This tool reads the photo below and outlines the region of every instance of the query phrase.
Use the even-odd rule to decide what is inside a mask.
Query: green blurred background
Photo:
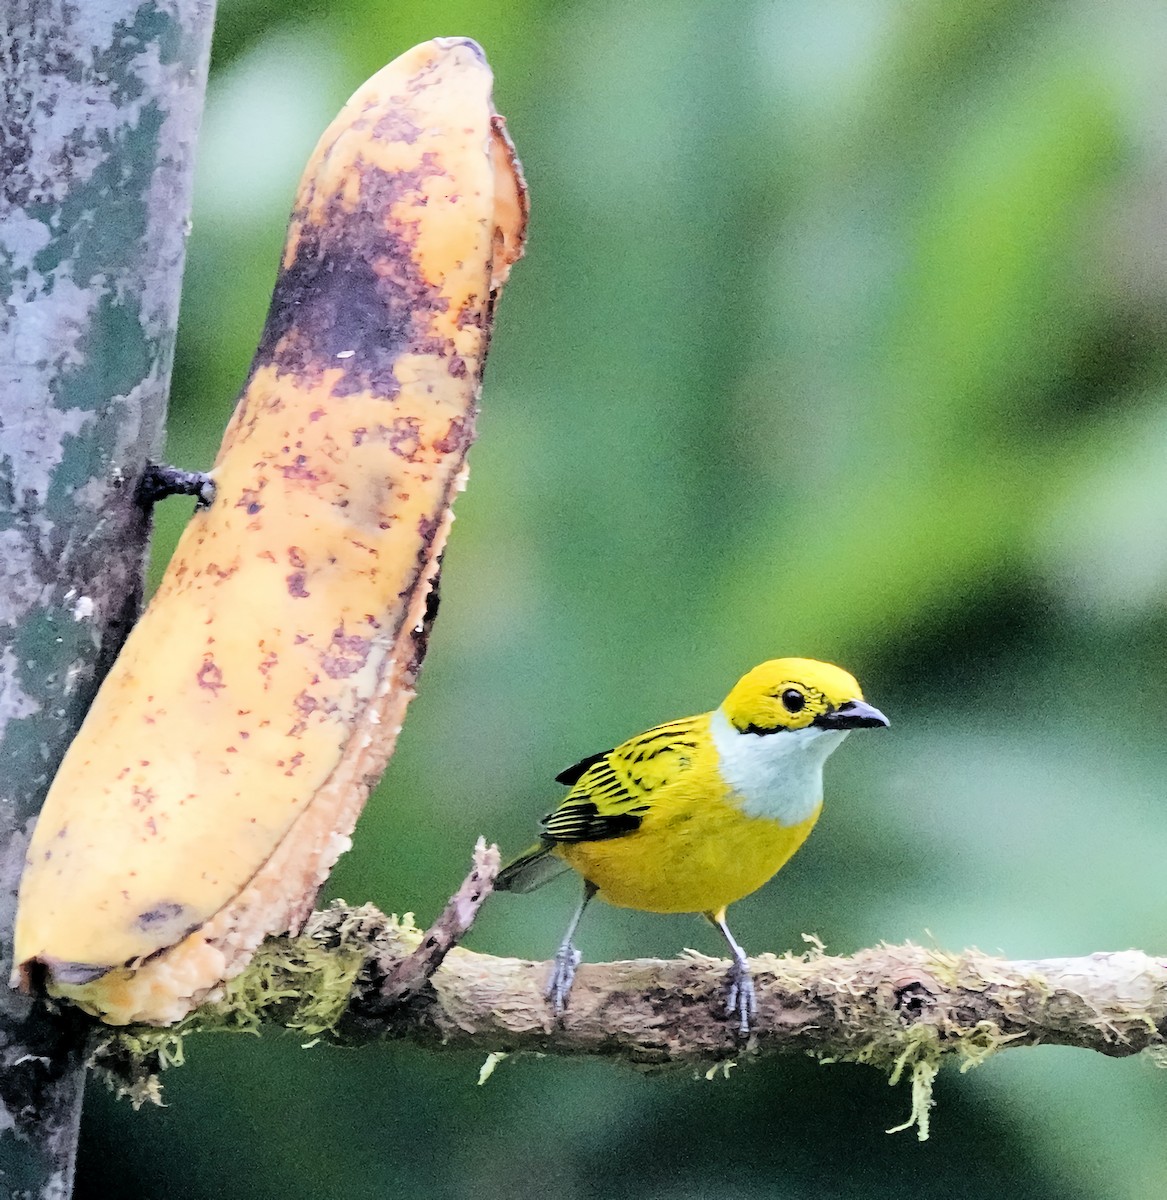
[[[832,657],[851,668],[894,721],[890,734],[854,740],[829,766],[827,811],[809,845],[771,885],[735,908],[735,932],[751,950],[796,948],[813,931],[836,953],[903,938],[1027,957],[1163,945],[1167,660],[1167,85],[1167,11],[1159,3],[1013,0],[657,0],[270,4],[222,0],[200,161],[172,410],[170,458],[189,468],[209,464],[263,321],[293,188],[317,136],[350,92],[390,57],[432,35],[471,34],[485,45],[534,196],[530,246],[502,302],[471,473],[447,554],[441,619],[399,750],[327,892],[430,919],[462,877],[479,833],[518,850],[557,795],[556,770],[655,721],[715,705],[743,669],[778,653]],[[80,1198],[667,1197],[1156,1197],[1167,1195],[1167,1079],[1148,1063],[1048,1048],[1007,1054],[970,1074],[941,1073],[931,1142],[882,1132],[905,1116],[909,1097],[869,1069],[793,1059],[750,1064],[713,1083],[586,1060],[511,1058],[479,1089],[480,1054],[420,1052],[397,1044],[348,1053],[274,1036],[195,1039],[167,1083],[168,1107],[135,1114],[94,1087],[87,1103],[78,1191]],[[468,941],[479,950],[546,958],[577,899],[570,884],[491,901]],[[597,909],[579,939],[588,959],[719,949],[699,921]],[[158,522],[161,565],[188,511],[172,501]]]

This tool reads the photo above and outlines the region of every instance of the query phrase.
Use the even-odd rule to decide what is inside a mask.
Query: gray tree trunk
[[[188,221],[195,140],[202,109],[214,0],[6,0],[0,7],[0,412],[0,982],[9,976],[15,896],[28,837],[49,781],[139,608],[149,522],[133,496],[144,467],[161,449]],[[0,984],[0,1197],[64,1197],[70,1194],[84,1075],[84,1030],[69,1014],[54,1015]]]

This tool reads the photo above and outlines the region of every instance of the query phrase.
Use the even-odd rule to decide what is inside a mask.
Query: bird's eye
[[[785,708],[792,714],[796,714],[803,710],[807,700],[801,691],[791,688],[784,691],[781,696],[781,700]]]

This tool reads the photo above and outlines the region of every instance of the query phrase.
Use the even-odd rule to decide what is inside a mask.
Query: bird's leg
[[[721,933],[731,951],[732,965],[727,977],[728,987],[726,1009],[730,1016],[737,1015],[739,1019],[739,1029],[742,1036],[748,1035],[751,1020],[757,1013],[757,1003],[754,985],[745,952],[732,935],[726,922],[726,908],[723,907],[715,912],[709,912],[704,915]]]
[[[596,886],[585,880],[583,898],[571,921],[555,956],[546,988],[545,994],[557,1016],[561,1015],[565,1008],[574,980],[576,970],[581,960],[580,952],[574,947],[572,939],[585,909],[598,890]]]

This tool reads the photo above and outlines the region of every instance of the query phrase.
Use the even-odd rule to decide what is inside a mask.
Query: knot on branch
[[[892,980],[893,1007],[899,1012],[906,1023],[913,1023],[922,1019],[935,1010],[939,988],[935,981],[930,978],[917,978]]]

